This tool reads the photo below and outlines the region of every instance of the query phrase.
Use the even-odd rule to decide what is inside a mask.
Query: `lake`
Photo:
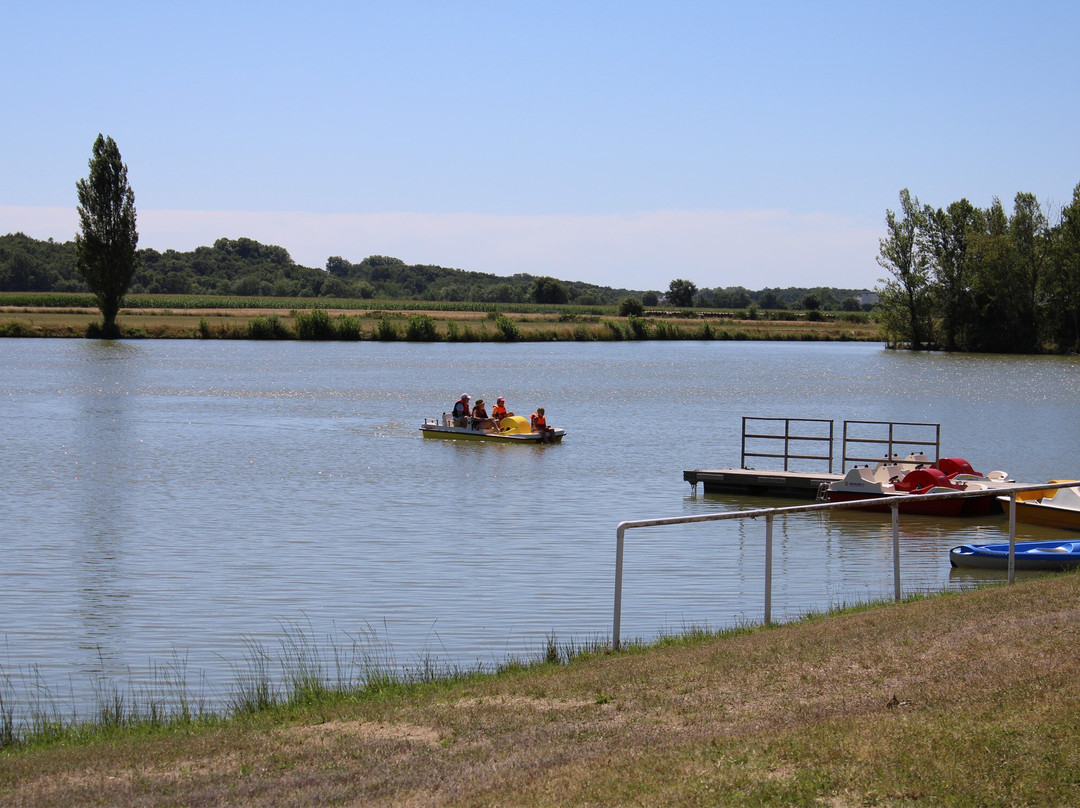
[[[1080,360],[1074,357],[967,356],[886,351],[880,344],[715,342],[467,344],[33,340],[0,339],[0,489],[3,493],[0,690],[16,710],[60,703],[65,714],[91,712],[102,681],[137,686],[179,669],[189,685],[220,705],[252,647],[275,648],[300,633],[334,649],[359,644],[388,665],[495,666],[514,656],[537,656],[551,636],[561,642],[611,639],[616,525],[621,521],[794,503],[693,493],[682,471],[739,466],[742,416],[843,419],[941,423],[943,455],[966,457],[977,470],[1003,469],[1025,483],[1080,476]],[[627,534],[622,639],[649,639],[697,625],[715,628],[762,620],[764,523],[758,519],[644,529]],[[891,534],[888,516],[847,513],[781,518],[775,532],[773,619],[892,595]],[[560,446],[510,446],[422,439],[418,427],[467,392],[492,404],[500,394],[519,415],[546,406],[549,423],[569,432]],[[902,516],[902,576],[906,593],[970,586],[1002,576],[951,572],[946,551],[958,543],[1008,538],[1004,518],[944,521]]]

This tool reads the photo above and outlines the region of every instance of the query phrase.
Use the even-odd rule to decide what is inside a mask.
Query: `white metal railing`
[[[901,596],[899,533],[899,508],[906,503],[934,500],[969,498],[988,495],[985,489],[943,493],[879,497],[843,502],[792,506],[663,518],[624,521],[618,524],[617,531],[613,626],[612,636],[614,650],[620,649],[620,635],[623,567],[625,534],[628,529],[690,523],[765,517],[765,563],[764,624],[771,624],[773,525],[774,516],[806,512],[840,509],[855,509],[888,504],[891,510],[894,600],[899,601]],[[1010,495],[1009,522],[1008,584],[1013,584],[1015,577],[1016,496],[1018,492],[1037,490],[1051,490],[1078,486],[1076,481],[1008,486],[992,489],[992,496]]]
[[[741,468],[747,468],[747,458],[760,458],[783,459],[783,471],[789,471],[789,460],[805,460],[824,461],[828,466],[828,471],[831,475],[833,468],[833,457],[834,425],[832,420],[799,418],[759,417],[744,416],[742,420],[742,437]],[[783,424],[783,434],[752,432],[748,431],[749,426],[759,424]],[[795,454],[792,450],[792,445],[803,446],[808,444],[812,446],[805,451],[827,451],[827,454]],[[782,451],[752,451],[758,447],[773,446],[782,441]],[[805,434],[802,430],[809,431],[813,429],[812,424],[823,430],[827,429],[827,434],[819,435]],[[794,424],[796,432],[791,431]]]
[[[920,451],[933,449],[933,460],[940,458],[940,424],[920,422],[893,422],[845,420],[843,424],[843,437],[841,467],[842,472],[847,471],[849,463],[866,462],[879,462],[882,457],[889,458],[895,455],[909,453],[916,449]],[[875,430],[886,427],[885,434],[878,437],[855,437],[855,427],[871,427]],[[876,447],[869,455],[852,453],[856,448],[866,445]]]

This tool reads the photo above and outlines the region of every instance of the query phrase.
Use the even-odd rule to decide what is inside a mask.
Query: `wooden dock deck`
[[[703,485],[705,493],[727,493],[785,497],[804,499],[815,499],[822,484],[829,484],[840,480],[843,476],[826,472],[816,473],[743,469],[718,469],[714,470],[685,470],[683,476],[685,481],[696,487],[699,483]]]

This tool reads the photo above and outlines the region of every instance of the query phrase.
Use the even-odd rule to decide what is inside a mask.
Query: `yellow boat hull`
[[[1035,499],[1020,499],[1021,494],[1030,492],[1018,492],[1015,517],[1017,522],[1067,530],[1080,531],[1080,491],[1076,487],[1034,492],[1051,495]],[[998,498],[1007,517],[1011,509],[1011,497],[1002,496]],[[1054,480],[1053,482],[1074,482],[1071,480]]]

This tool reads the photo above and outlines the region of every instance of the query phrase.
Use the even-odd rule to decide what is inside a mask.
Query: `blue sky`
[[[1075,82],[1080,3],[1072,2],[603,2],[273,2],[54,2],[8,4],[0,37],[0,68],[5,79],[0,231],[67,240],[77,231],[75,182],[86,175],[93,140],[100,131],[118,141],[136,197],[141,247],[188,249],[225,237],[247,236],[282,246],[302,265],[322,267],[330,255],[357,262],[372,254],[504,275],[525,272],[628,288],[665,290],[672,278],[687,278],[701,287],[831,286],[872,289],[883,272],[875,262],[885,214],[905,186],[924,202],[940,207],[963,197],[980,206],[1032,191],[1054,216],[1080,180],[1080,98]]]

